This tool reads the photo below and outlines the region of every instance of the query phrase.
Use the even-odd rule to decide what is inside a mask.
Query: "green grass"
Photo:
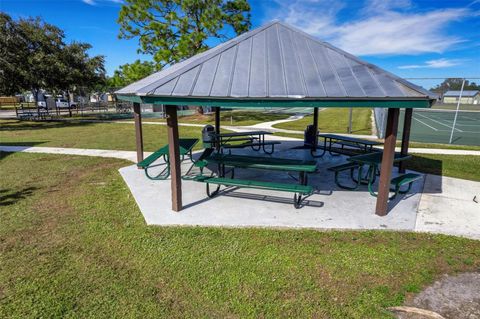
[[[470,145],[443,144],[435,143],[428,143],[414,142],[410,141],[409,147],[414,148],[426,148],[441,149],[464,150],[469,150],[480,151],[480,146]],[[295,138],[303,140],[303,134],[299,133],[293,133],[275,132],[274,135]],[[397,147],[401,146],[401,141],[397,141]]]
[[[290,114],[280,113],[272,113],[261,111],[221,111],[220,116],[221,121],[221,125],[246,126],[254,125],[260,123],[265,122],[285,119],[291,116]],[[185,116],[179,117],[179,122],[183,123],[200,124],[214,124],[214,114],[209,114],[205,115],[195,114],[196,115]],[[166,121],[163,119],[153,119],[145,118],[145,121]]]
[[[337,133],[347,133],[348,129],[349,113],[349,108],[327,108],[319,112],[318,122],[320,132]],[[372,110],[368,108],[358,108],[353,110],[352,133],[357,134],[371,134],[371,114]],[[276,128],[301,131],[305,130],[306,126],[312,124],[313,120],[313,116],[311,115],[298,120],[290,122],[276,124],[274,127]]]
[[[121,150],[135,150],[135,138],[134,125],[127,123],[122,124],[112,123],[97,123],[74,121],[65,121],[51,122],[41,121],[37,122],[31,121],[5,120],[0,120],[0,145],[9,145],[53,146],[58,147],[81,148]],[[146,151],[153,151],[166,144],[167,138],[166,126],[162,125],[143,125],[143,129],[144,147]],[[191,138],[201,138],[201,128],[195,127],[179,127],[179,133],[180,137]],[[197,148],[202,147],[199,142]]]
[[[480,181],[480,156],[447,155],[429,154],[416,154],[407,162],[406,167],[410,169],[431,174],[440,175],[464,179],[476,181]]]
[[[19,153],[0,153],[1,177],[0,247],[0,318],[37,318],[41,317],[152,318],[259,318],[390,318],[384,307],[401,304],[407,294],[418,291],[444,274],[480,270],[480,241],[437,235],[389,231],[321,232],[310,230],[235,229],[191,227],[147,227],[117,168],[130,164],[120,160],[82,157]]]

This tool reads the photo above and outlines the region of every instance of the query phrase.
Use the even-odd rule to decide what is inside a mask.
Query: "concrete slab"
[[[425,186],[420,205],[419,205],[416,229],[420,231],[439,233],[444,233],[478,239],[480,239],[480,183],[476,182],[453,178],[433,175],[428,175],[425,182]]]
[[[130,189],[148,224],[155,225],[189,225],[243,227],[279,227],[337,229],[375,229],[414,230],[416,222],[416,214],[423,182],[415,183],[411,194],[401,196],[392,204],[390,213],[385,217],[380,217],[374,214],[376,198],[371,196],[363,185],[359,191],[345,191],[335,186],[333,175],[327,168],[346,160],[343,156],[325,156],[317,161],[319,169],[318,173],[309,175],[309,184],[315,187],[316,192],[308,198],[305,206],[299,210],[293,207],[292,194],[283,192],[231,188],[225,189],[215,198],[210,199],[206,196],[204,184],[185,180],[182,184],[184,209],[180,212],[173,212],[170,208],[170,180],[160,181],[147,180],[142,170],[138,170],[134,165],[122,168],[120,172]],[[240,178],[277,181],[287,183],[297,183],[287,173],[256,170],[236,170],[235,175]],[[274,156],[286,158],[311,159],[308,151],[298,150],[291,150],[292,143],[284,142]],[[184,163],[183,172],[188,168]],[[349,177],[345,177],[346,183]]]

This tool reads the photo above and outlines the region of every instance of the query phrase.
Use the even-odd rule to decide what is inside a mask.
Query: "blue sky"
[[[291,0],[251,0],[253,28],[259,26],[273,19],[278,19],[299,27],[305,31],[402,77],[480,77],[480,0],[316,0],[295,1]],[[147,60],[150,56],[143,56],[136,53],[137,40],[119,40],[117,36],[119,28],[116,21],[122,0],[0,0],[0,10],[16,17],[40,16],[46,21],[62,28],[66,33],[67,39],[87,42],[93,45],[92,55],[100,54],[106,56],[106,65],[108,74],[112,74],[119,65],[131,62],[138,58]]]

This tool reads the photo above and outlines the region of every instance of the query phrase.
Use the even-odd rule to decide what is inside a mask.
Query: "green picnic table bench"
[[[324,151],[319,154],[315,154],[315,151],[312,147],[311,154],[313,158],[321,157],[328,151],[332,155],[338,155],[342,154],[350,156],[355,155],[374,152],[379,150],[374,148],[374,146],[382,145],[383,143],[376,141],[368,140],[355,137],[339,135],[337,134],[318,134],[318,137],[324,139],[323,146],[318,145],[316,146]],[[341,147],[335,147],[332,145],[337,145]]]
[[[168,178],[170,174],[169,149],[169,145],[167,144],[156,151],[137,164],[138,167],[144,169],[146,175],[149,179],[154,180],[164,180]],[[199,139],[190,139],[181,138],[179,141],[179,146],[181,158],[180,160],[183,161],[186,155],[193,163],[192,153],[193,147],[198,143]],[[165,166],[163,170],[159,173],[153,176],[149,174],[149,169],[161,166]],[[163,158],[163,162],[154,164],[158,159]]]
[[[201,168],[201,174],[191,177],[187,177],[187,179],[205,183],[208,197],[213,197],[218,194],[221,185],[245,188],[264,189],[294,193],[294,208],[301,208],[302,196],[307,196],[313,193],[313,187],[307,184],[307,173],[316,172],[316,161],[303,161],[279,158],[261,157],[215,153],[203,159],[198,161],[194,165]],[[240,179],[234,177],[234,168],[258,169],[289,172],[299,172],[299,184],[270,182],[252,180]],[[203,174],[203,169],[209,164],[215,164],[219,165],[219,176],[208,176]],[[232,172],[231,177],[225,177],[225,167],[230,167]],[[210,184],[218,185],[215,191],[211,192],[209,187]]]
[[[265,141],[265,135],[269,135],[273,133],[266,131],[248,131],[246,132],[236,132],[224,133],[212,134],[215,140],[215,144],[217,142],[221,149],[226,149],[230,150],[235,149],[241,149],[249,147],[254,151],[258,151],[262,149],[267,154],[273,154],[275,145],[282,144],[278,141]],[[270,146],[269,150],[266,149],[266,146]],[[232,143],[233,142],[242,142],[240,143]]]
[[[347,159],[348,162],[329,168],[329,170],[335,172],[335,184],[341,188],[349,190],[356,190],[360,184],[366,184],[371,195],[376,197],[377,195],[373,189],[373,185],[377,176],[379,175],[379,166],[382,160],[383,152],[375,152],[372,153],[354,156]],[[388,199],[392,200],[399,194],[404,194],[409,192],[413,183],[423,177],[419,174],[411,173],[402,174],[390,180],[393,187],[391,190],[394,194]],[[354,186],[342,185],[338,179],[340,173],[349,170],[351,178],[354,183]],[[411,155],[403,155],[397,152],[394,157],[394,163],[396,163],[410,159]],[[363,176],[364,165],[369,167],[365,176]],[[355,179],[354,172],[355,168],[358,170],[358,174]],[[408,186],[406,190],[401,190],[401,187],[406,185]]]

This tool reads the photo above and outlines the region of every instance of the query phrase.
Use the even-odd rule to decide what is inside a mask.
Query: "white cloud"
[[[110,2],[111,3],[115,3],[119,4],[123,3],[123,0],[82,0],[83,3],[94,6],[100,3],[106,3]]]
[[[413,5],[410,0],[372,0],[358,10],[359,13],[355,19],[354,14],[345,22],[338,22],[337,16],[346,5],[340,0],[293,1],[283,0],[278,0],[279,9],[275,13],[275,18],[282,20],[335,45],[353,54],[360,55],[415,54],[431,52],[441,53],[456,44],[465,41],[459,37],[444,33],[446,26],[451,22],[463,19],[471,14],[470,10],[463,8],[436,10],[425,12],[412,12]]]
[[[442,59],[429,60],[422,64],[405,65],[397,67],[400,69],[407,69],[426,68],[445,68],[453,66],[459,65],[465,60],[461,59],[450,59],[440,58]]]

